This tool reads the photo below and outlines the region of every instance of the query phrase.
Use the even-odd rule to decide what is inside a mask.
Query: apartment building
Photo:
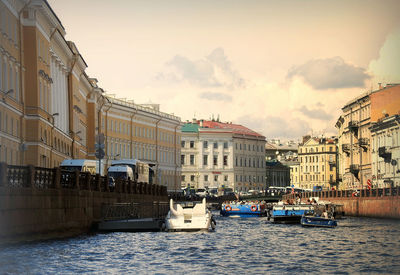
[[[265,190],[265,155],[264,151],[265,143],[265,137],[241,125],[216,121],[199,120],[195,120],[191,123],[186,123],[182,128],[181,156],[182,174],[182,187],[190,186],[193,188],[231,188],[238,192],[244,192],[250,190]]]
[[[300,176],[299,187],[303,189],[317,189],[321,188],[325,190],[331,189],[332,187],[336,187],[336,170],[337,164],[336,160],[337,148],[337,140],[334,138],[318,138],[309,136],[305,136],[303,139],[303,143],[299,145],[299,151],[298,151],[300,166]]]
[[[372,140],[371,139],[372,153],[372,175],[371,188],[383,188],[396,187],[400,186],[400,115],[394,115],[392,116],[383,118],[370,127]]]
[[[388,84],[375,91],[370,91],[363,94],[347,103],[342,109],[343,113],[339,118],[336,124],[336,128],[338,128],[338,162],[339,166],[338,173],[341,189],[362,189],[367,188],[368,181],[376,182],[377,178],[377,174],[372,172],[372,154],[377,153],[371,151],[371,127],[381,119],[385,117],[398,114],[400,110],[400,84]]]
[[[0,161],[15,165],[31,165],[51,168],[59,165],[66,158],[82,158],[95,159],[95,137],[100,133],[105,134],[105,163],[109,164],[111,159],[120,158],[140,158],[152,164],[158,170],[156,182],[168,186],[168,190],[174,190],[180,186],[180,169],[179,165],[180,147],[180,118],[160,111],[158,105],[140,105],[124,99],[119,99],[107,94],[98,84],[97,79],[89,77],[86,73],[87,65],[76,44],[65,39],[66,30],[46,0],[2,0],[0,4]]]

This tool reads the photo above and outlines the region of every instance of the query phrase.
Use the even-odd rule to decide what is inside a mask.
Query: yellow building
[[[371,149],[371,128],[376,123],[386,117],[398,114],[400,103],[400,84],[388,84],[384,87],[380,86],[379,90],[373,91],[369,91],[350,101],[342,109],[343,112],[336,124],[339,133],[338,140],[338,147],[339,177],[341,180],[341,188],[346,189],[363,189],[367,188],[367,182],[370,181],[375,186],[379,186],[377,178],[377,173],[378,169],[375,166],[375,173],[371,167],[372,155],[376,154],[377,148],[373,151]],[[375,158],[375,163],[379,162]]]
[[[137,158],[152,162],[159,172],[155,182],[168,186],[168,190],[175,190],[180,184],[180,130],[181,122],[179,117],[160,112],[158,105],[141,105],[107,96],[97,84],[97,80],[88,76],[85,71],[87,65],[74,43],[65,39],[65,29],[57,16],[45,0],[31,1],[16,0],[0,2],[0,161],[13,165],[31,165],[51,168],[57,166],[66,158],[95,158],[95,137],[100,133],[105,134],[105,161],[108,165],[113,158]]]
[[[336,140],[327,138],[318,138],[307,136],[303,138],[303,143],[299,145],[298,154],[298,159],[300,163],[300,176],[299,187],[303,189],[307,189],[322,188],[326,190],[336,186],[336,155],[337,153]]]
[[[336,123],[339,132],[338,141],[339,153],[338,151],[339,163],[339,176],[341,179],[340,189],[354,189],[363,188],[366,184],[368,179],[371,178],[371,164],[370,141],[371,136],[369,128],[371,124],[370,116],[371,112],[370,92],[367,92],[347,103],[342,109],[343,113]]]

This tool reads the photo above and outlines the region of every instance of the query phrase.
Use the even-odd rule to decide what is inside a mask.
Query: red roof
[[[264,137],[264,136],[239,124],[225,123],[214,121],[209,121],[203,120],[202,128],[224,129],[232,130],[234,134],[241,134],[259,137]],[[200,121],[197,122],[201,125]]]

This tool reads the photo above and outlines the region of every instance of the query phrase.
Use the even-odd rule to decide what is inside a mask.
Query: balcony
[[[364,152],[366,152],[368,148],[369,144],[370,146],[369,141],[369,139],[367,138],[360,138],[358,141],[359,146],[362,148],[363,148]]]
[[[359,178],[359,171],[360,169],[358,164],[353,164],[351,165],[350,166],[350,173],[352,173],[358,180]]]
[[[358,121],[349,121],[348,126],[349,130],[355,134],[356,137],[358,135],[358,131],[359,125]]]
[[[389,153],[388,147],[379,147],[378,149],[378,153],[379,157],[383,158],[386,163],[390,163],[391,159],[392,159],[392,155],[390,151]]]
[[[346,153],[348,155],[350,154],[351,148],[350,144],[342,144],[342,151]]]

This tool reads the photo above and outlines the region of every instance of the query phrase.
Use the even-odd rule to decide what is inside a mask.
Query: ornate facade
[[[65,40],[65,28],[46,0],[1,0],[0,6],[0,161],[15,165],[31,165],[51,168],[57,166],[66,158],[95,159],[95,137],[100,133],[105,134],[105,163],[109,164],[111,159],[120,158],[139,158],[152,163],[158,170],[156,182],[167,186],[170,191],[180,187],[180,118],[160,111],[158,105],[146,106],[108,96],[97,84],[97,80],[88,76],[85,72],[87,65],[74,42]]]

